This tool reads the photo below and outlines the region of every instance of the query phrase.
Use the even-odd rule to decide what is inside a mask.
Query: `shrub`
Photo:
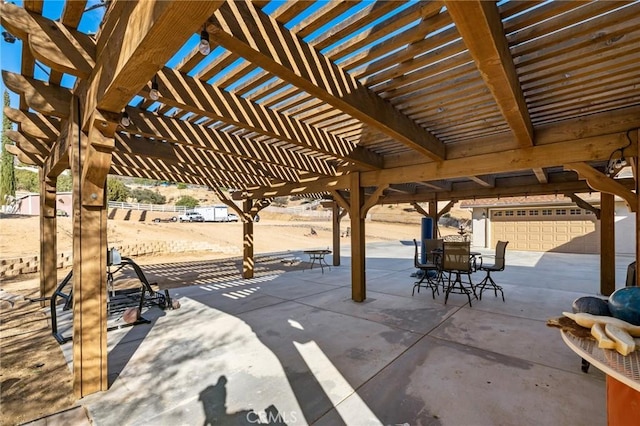
[[[194,208],[198,206],[199,205],[199,201],[193,197],[191,196],[181,196],[175,204],[177,206],[184,206],[188,208]]]
[[[280,196],[282,197],[275,197],[272,203],[275,206],[279,207],[283,207],[287,205],[289,201],[288,197],[284,196]]]
[[[187,187],[188,186],[184,183],[178,183],[177,185],[177,189],[182,190],[182,189],[186,189]]]
[[[126,202],[130,195],[130,191],[128,187],[120,180],[115,178],[111,178],[107,177],[107,197],[109,201],[113,201]]]
[[[138,203],[159,204],[166,204],[166,197],[149,189],[136,189],[131,192],[131,198],[135,199]]]

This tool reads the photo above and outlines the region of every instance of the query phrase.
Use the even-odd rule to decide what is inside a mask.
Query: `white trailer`
[[[228,222],[228,207],[224,205],[219,205],[217,206],[213,206],[197,207],[193,210],[199,213],[204,217],[205,222]]]

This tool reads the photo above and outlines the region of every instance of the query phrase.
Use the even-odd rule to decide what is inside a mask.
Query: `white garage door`
[[[593,213],[579,208],[534,208],[532,209],[497,209],[491,211],[491,240],[493,246],[498,240],[509,241],[509,249],[529,251],[549,251],[569,253],[600,253],[599,223]]]

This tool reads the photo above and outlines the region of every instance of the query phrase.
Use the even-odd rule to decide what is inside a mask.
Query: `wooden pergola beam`
[[[325,161],[280,148],[266,143],[252,142],[231,133],[222,132],[203,126],[131,108],[126,108],[132,124],[124,130],[130,133],[204,149],[232,156],[246,160],[255,160],[277,166],[283,166],[298,170],[303,170],[314,174],[331,176],[336,174],[335,167]]]
[[[92,38],[85,34],[70,28],[59,22],[45,18],[39,14],[27,10],[7,2],[3,2],[0,6],[0,21],[5,28],[25,43],[27,52],[44,64],[57,71],[83,78],[88,77],[95,65],[96,52],[95,43]]]
[[[173,172],[186,175],[198,176],[220,182],[223,182],[231,186],[235,184],[241,184],[244,186],[254,186],[252,185],[266,186],[271,185],[267,179],[251,175],[228,171],[222,171],[211,168],[207,168],[178,162],[174,160],[154,159],[116,152],[114,155],[114,161],[118,161],[123,164],[142,169],[145,168],[166,172]]]
[[[2,70],[2,75],[5,85],[14,92],[23,95],[28,106],[34,110],[44,115],[62,118],[69,118],[69,107],[72,95],[70,90],[62,88],[58,86],[50,85],[42,81],[22,76],[22,75]]]
[[[11,130],[6,130],[4,133],[8,138],[16,143],[16,144],[22,151],[40,155],[46,158],[49,154],[50,146],[46,142],[36,138],[30,136],[26,136],[21,133],[17,131]]]
[[[612,179],[585,163],[581,162],[571,163],[565,164],[565,169],[569,170],[573,170],[577,172],[581,179],[585,179],[590,187],[596,191],[607,193],[619,196],[626,202],[628,207],[631,212],[636,212],[638,207],[636,200],[636,195],[631,191],[622,185],[616,180]]]
[[[361,213],[362,219],[366,218],[366,216],[369,210],[378,203],[379,199],[382,197],[384,192],[389,186],[388,184],[382,184],[377,187],[375,191],[365,200],[361,208]]]
[[[593,212],[597,219],[600,220],[601,210],[586,201],[574,193],[565,193],[565,195],[573,201],[577,206],[589,211]]]
[[[368,150],[281,113],[272,110],[264,106],[205,83],[166,67],[158,72],[158,82],[160,94],[159,102],[196,114],[253,131],[259,134],[351,162],[367,170],[383,168],[382,157]],[[148,96],[150,85],[140,91],[141,95]]]
[[[577,181],[543,184],[525,184],[503,185],[493,188],[453,189],[452,191],[438,192],[419,192],[415,194],[390,194],[380,201],[380,204],[391,204],[436,201],[454,200],[456,201],[465,200],[470,200],[482,198],[490,198],[520,196],[528,196],[554,194],[554,193],[563,194],[570,192],[583,193],[592,191],[585,181],[575,180]],[[620,182],[625,188],[633,189],[633,180],[625,179]]]
[[[114,175],[144,178],[148,179],[181,182],[196,185],[201,185],[206,186],[210,184],[209,181],[201,177],[181,175],[177,173],[162,172],[155,170],[141,169],[120,164],[112,163],[110,173]]]
[[[547,174],[543,168],[534,168],[533,171],[537,178],[540,183],[547,183],[548,181],[548,179]]]
[[[220,171],[226,171],[245,174],[283,181],[292,182],[297,182],[301,179],[291,170],[275,166],[265,167],[258,163],[251,161],[244,161],[235,157],[196,149],[192,147],[179,145],[137,137],[124,133],[117,133],[116,138],[116,147],[117,151],[127,154],[154,159],[160,159],[177,164],[194,165],[201,167],[214,169]]]
[[[482,178],[478,176],[469,176],[469,179],[478,184],[484,187],[491,187],[495,186],[495,176],[488,177]]]
[[[7,144],[5,147],[6,151],[12,155],[16,156],[19,160],[21,162],[25,164],[37,166],[41,167],[43,165],[44,161],[43,157],[32,153],[23,151],[22,149],[15,145],[11,145]]]
[[[84,118],[94,109],[118,113],[140,91],[191,36],[202,28],[202,23],[218,9],[223,1],[212,0],[208,1],[186,0],[177,2],[161,1],[132,2],[123,1],[110,6],[121,8],[118,18],[119,26],[108,27],[111,31],[102,31],[96,48],[98,61],[83,91]]]
[[[367,186],[375,186],[381,182],[396,183],[402,183],[418,181],[429,181],[437,178],[446,179],[494,173],[498,169],[502,172],[508,172],[531,169],[541,167],[555,167],[559,161],[568,163],[573,162],[596,161],[606,160],[612,151],[628,144],[625,133],[614,134],[573,140],[554,144],[507,150],[500,152],[446,160],[440,163],[427,163],[367,172],[362,172],[362,185]],[[624,149],[631,156],[636,155],[637,145]]]
[[[42,114],[5,107],[4,114],[9,120],[19,125],[20,132],[27,136],[31,136],[47,142],[53,142],[59,137],[60,133],[61,123],[58,119],[47,117]]]
[[[430,162],[403,167],[391,168],[378,171],[362,172],[360,181],[363,187],[374,187],[383,183],[398,184],[421,181],[467,177],[469,173],[484,175],[495,172],[496,164],[500,164],[501,170],[507,172],[526,170],[538,167],[556,167],[559,160],[580,161],[599,161],[606,160],[612,151],[627,145],[626,133],[619,133],[526,148],[516,149],[495,153],[472,156],[443,161],[439,163]],[[299,184],[285,184],[270,188],[253,188],[234,194],[234,199],[257,198],[319,192],[325,190],[348,189],[348,179],[341,177],[335,178],[318,178]],[[625,149],[628,156],[636,155],[637,145],[633,145]]]
[[[497,5],[495,2],[476,0],[461,1],[445,0],[445,5],[474,61],[480,73],[520,146],[526,147],[532,145],[534,140],[533,128],[523,93],[505,35]]]
[[[369,125],[420,153],[433,159],[440,160],[445,157],[445,147],[441,141],[363,86],[346,72],[249,2],[226,2],[215,14],[211,22],[207,27],[211,37],[216,43],[241,56],[340,110]]]

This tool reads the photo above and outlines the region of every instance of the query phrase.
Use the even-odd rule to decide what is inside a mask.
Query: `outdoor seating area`
[[[433,298],[438,294],[441,286],[444,296],[444,305],[448,300],[450,294],[463,294],[467,297],[470,308],[472,304],[472,295],[474,299],[482,299],[482,292],[488,288],[494,291],[496,297],[499,290],[504,301],[504,294],[501,286],[496,283],[491,276],[491,272],[499,272],[505,270],[505,253],[508,242],[501,241],[497,243],[495,254],[486,254],[485,256],[495,258],[495,263],[490,265],[483,265],[483,253],[471,250],[470,242],[450,241],[445,241],[441,239],[424,239],[423,246],[424,256],[419,250],[419,243],[414,238],[414,266],[418,270],[417,275],[421,278],[413,284],[412,296],[422,287],[431,289]],[[479,271],[486,272],[486,276],[479,282],[473,283],[472,274]],[[426,259],[425,263],[420,259]]]
[[[597,256],[522,252],[511,252],[500,282],[509,295],[509,304],[497,298],[485,298],[470,309],[465,295],[452,294],[446,307],[439,298],[408,296],[405,279],[411,271],[412,246],[396,242],[369,244],[367,270],[370,298],[364,305],[350,301],[349,257],[329,274],[310,274],[297,268],[267,270],[260,278],[240,281],[229,276],[234,286],[226,287],[223,280],[173,288],[170,295],[181,303],[181,309],[162,311],[156,308],[143,313],[152,323],[109,332],[110,390],[82,399],[93,424],[184,423],[192,424],[221,423],[278,412],[283,423],[328,425],[343,424],[472,424],[476,425],[605,424],[605,375],[594,368],[587,374],[580,372],[580,360],[563,342],[557,329],[546,327],[546,320],[569,308],[576,297],[597,293]],[[158,274],[171,273],[176,268],[169,263],[153,268]],[[629,259],[621,259],[617,269],[623,274]],[[71,342],[61,346],[71,362]],[[224,297],[230,293],[245,292],[242,298]],[[450,405],[450,395],[456,395],[457,404]],[[484,257],[493,252],[482,249]]]
[[[278,415],[279,423],[350,424],[591,424],[605,421],[602,377],[577,371],[557,332],[545,329],[545,317],[561,313],[578,294],[613,294],[619,257],[630,254],[640,263],[637,240],[630,251],[616,252],[617,198],[631,215],[640,213],[640,87],[637,83],[640,0],[624,2],[588,1],[285,1],[253,0],[77,1],[0,1],[2,36],[2,82],[6,89],[3,127],[3,172],[20,163],[38,170],[39,214],[39,297],[44,301],[57,290],[58,202],[56,191],[70,169],[73,264],[73,341],[65,350],[73,355],[73,394],[87,403],[97,424],[212,423]],[[108,204],[115,183],[126,178],[207,187],[242,223],[240,272],[233,286],[247,286],[237,297],[208,282],[175,290],[184,308],[173,312],[146,311],[150,323],[121,332],[121,341],[108,340],[107,278]],[[589,263],[551,253],[568,241],[551,231],[552,245],[522,248],[516,220],[542,229],[553,217],[543,209],[493,211],[488,205],[459,227],[457,240],[412,249],[386,235],[388,245],[368,246],[366,227],[375,207],[404,205],[437,235],[437,226],[461,200],[522,198],[563,194],[571,201],[553,223],[584,213],[591,225],[575,232],[596,234]],[[258,278],[255,225],[264,209],[289,197],[314,199],[313,207],[331,210],[331,247],[294,256],[321,269],[295,271]],[[507,239],[513,249],[541,250],[515,259],[505,253]],[[415,267],[423,274],[408,296],[407,274]],[[617,231],[640,236],[638,216]],[[487,238],[477,253],[472,250],[469,231]],[[491,218],[499,212],[506,225],[497,239]],[[15,190],[0,197],[14,210]],[[306,236],[320,239],[317,227]],[[285,258],[274,269],[293,264]],[[502,239],[494,251],[483,249]],[[178,381],[203,387],[175,386]]]

